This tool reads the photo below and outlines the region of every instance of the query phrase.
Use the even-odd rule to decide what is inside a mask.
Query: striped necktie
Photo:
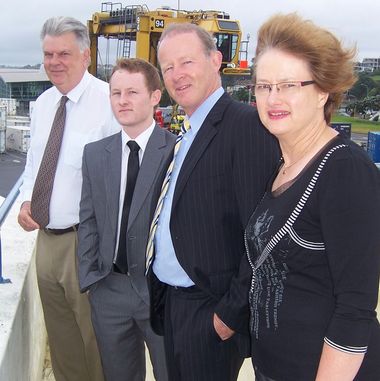
[[[146,275],[153,259],[154,247],[154,239],[160,214],[163,206],[164,199],[167,193],[171,176],[173,169],[176,157],[181,145],[181,143],[185,133],[191,128],[189,121],[186,118],[181,126],[181,131],[177,137],[175,145],[174,150],[173,158],[168,168],[161,188],[161,192],[158,201],[150,228],[147,247],[146,252]]]

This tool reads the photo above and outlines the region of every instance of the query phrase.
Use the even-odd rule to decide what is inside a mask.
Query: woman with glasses
[[[338,107],[344,94],[356,82],[353,66],[354,50],[345,49],[334,35],[295,14],[273,16],[259,30],[255,64],[255,93],[258,112],[265,127],[277,137],[282,151],[282,161],[267,188],[267,192],[251,217],[246,229],[246,246],[252,274],[249,298],[251,313],[252,358],[257,381],[301,381],[380,380],[380,332],[375,310],[378,299],[380,257],[380,173],[360,147],[339,135],[329,125],[333,111]]]

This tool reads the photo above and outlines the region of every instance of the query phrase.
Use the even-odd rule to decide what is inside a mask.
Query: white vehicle
[[[369,121],[373,121],[378,122],[380,121],[380,111],[376,112],[369,120]]]

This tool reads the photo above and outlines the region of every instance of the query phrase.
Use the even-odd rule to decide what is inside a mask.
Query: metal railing
[[[0,284],[6,283],[10,283],[11,281],[12,280],[3,278],[2,273],[2,257],[1,234],[1,227],[18,196],[20,191],[20,188],[23,182],[23,174],[21,174],[21,175],[3,202],[0,207]]]

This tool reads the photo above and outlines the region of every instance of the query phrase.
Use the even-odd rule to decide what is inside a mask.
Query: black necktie
[[[62,96],[59,106],[56,112],[50,133],[36,178],[31,199],[31,210],[32,218],[39,224],[41,229],[45,228],[49,221],[49,208],[56,170],[64,131],[66,116],[66,102],[68,101],[68,97]]]
[[[120,227],[119,242],[117,254],[115,264],[118,271],[125,274],[128,272],[127,251],[126,239],[128,223],[129,213],[137,177],[139,169],[139,158],[138,153],[140,148],[138,144],[134,141],[130,140],[127,144],[130,150],[128,161],[127,172],[127,178],[125,194],[124,198],[121,222]]]

